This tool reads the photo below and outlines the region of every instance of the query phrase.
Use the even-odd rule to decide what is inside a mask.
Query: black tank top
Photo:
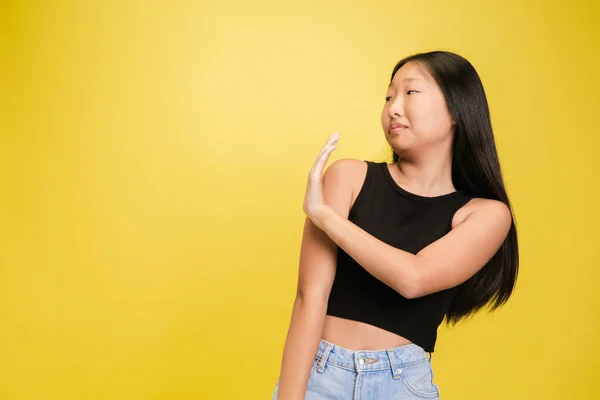
[[[473,198],[460,190],[440,196],[426,197],[409,192],[400,187],[393,179],[385,162],[366,161],[368,168],[364,182],[349,212],[348,219],[367,232],[387,244],[414,254],[450,231],[452,218],[457,210]],[[433,352],[437,336],[437,328],[441,323],[457,291],[458,286],[417,298],[407,299],[369,273],[344,251],[338,247],[337,260],[337,269],[328,302],[326,314],[367,323],[402,336],[429,352]]]

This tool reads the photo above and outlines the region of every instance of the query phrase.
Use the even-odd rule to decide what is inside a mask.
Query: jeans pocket
[[[319,361],[317,357],[315,357],[313,361],[312,367],[311,367],[309,375],[309,379],[312,376],[315,371],[316,370],[318,361]]]
[[[433,383],[433,374],[430,362],[426,360],[402,368],[402,381],[407,390],[419,397],[428,399],[440,397],[437,385]]]

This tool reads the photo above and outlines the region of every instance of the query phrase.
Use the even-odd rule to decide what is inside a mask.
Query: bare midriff
[[[372,325],[361,322],[328,315],[326,315],[323,330],[322,339],[331,343],[347,349],[355,351],[364,350],[378,351],[401,346],[412,343],[407,339],[394,333],[387,331]]]

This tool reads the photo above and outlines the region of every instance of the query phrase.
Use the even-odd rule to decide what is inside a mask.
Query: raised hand
[[[340,136],[339,132],[336,132],[330,136],[324,146],[321,150],[316,160],[309,173],[307,187],[303,207],[305,213],[318,227],[315,217],[320,207],[326,206],[323,198],[322,187],[322,177],[323,171],[331,153],[336,147]]]

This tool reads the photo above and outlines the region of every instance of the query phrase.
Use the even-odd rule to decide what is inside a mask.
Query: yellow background
[[[331,160],[348,157],[377,160],[391,158],[378,120],[391,70],[398,59],[415,52],[443,49],[457,52],[473,62],[485,86],[507,188],[515,210],[520,241],[521,271],[515,296],[497,314],[483,314],[450,330],[441,327],[433,359],[434,377],[444,399],[599,399],[597,373],[600,368],[600,296],[598,188],[600,32],[600,11],[597,1],[552,2],[398,1],[189,1],[2,1],[0,9],[0,399],[269,399],[278,375],[295,290],[303,214],[302,205],[307,173],[327,136],[340,129],[341,141]]]

